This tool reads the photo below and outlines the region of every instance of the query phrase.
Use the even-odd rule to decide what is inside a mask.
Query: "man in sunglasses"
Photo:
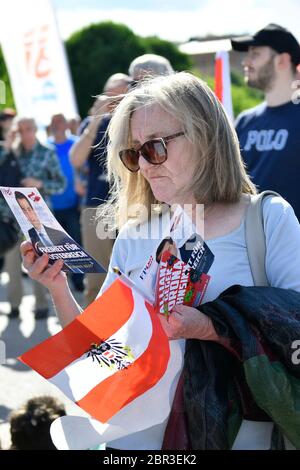
[[[247,53],[243,61],[246,84],[251,87],[263,91],[265,98],[265,102],[244,112],[237,118],[236,129],[239,138],[243,158],[253,181],[261,191],[269,189],[276,191],[286,198],[293,207],[300,222],[300,201],[298,188],[299,184],[300,164],[299,152],[300,144],[300,115],[299,94],[296,89],[299,84],[297,73],[297,68],[300,63],[300,46],[297,40],[287,29],[275,24],[270,24],[252,36],[231,39],[233,50]]]

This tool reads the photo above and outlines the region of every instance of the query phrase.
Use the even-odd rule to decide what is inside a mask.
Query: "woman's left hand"
[[[193,307],[182,305],[175,305],[172,310],[171,314],[167,316],[159,314],[159,316],[163,329],[170,340],[183,338],[188,339],[197,339],[213,341],[218,341],[219,337],[215,330],[211,319],[200,311]]]

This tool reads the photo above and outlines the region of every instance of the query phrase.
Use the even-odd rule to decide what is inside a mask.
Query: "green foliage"
[[[93,101],[92,97],[102,92],[103,86],[107,79],[113,74],[119,72],[127,73],[130,61],[137,56],[145,52],[138,38],[128,27],[110,22],[103,22],[103,23],[92,25],[73,34],[66,42],[66,48],[80,113],[85,116]]]
[[[183,71],[190,70],[192,66],[192,61],[188,55],[179,51],[178,47],[173,43],[169,41],[163,40],[155,36],[152,37],[140,38],[140,42],[143,44],[145,51],[144,53],[151,53],[160,55],[165,57],[169,60],[173,67],[177,71]]]
[[[4,82],[5,83],[6,101],[4,104],[0,103],[0,110],[8,107],[13,108],[15,107],[12,90],[5,62],[3,56],[2,51],[0,46],[0,80]]]
[[[263,101],[264,97],[263,93],[260,91],[249,87],[245,84],[244,80],[243,75],[233,69],[231,72],[231,81],[232,85],[231,89],[232,95],[233,107],[234,115],[236,116],[242,112],[243,110],[251,108],[257,105]]]
[[[245,110],[253,107],[257,105],[263,101],[264,97],[263,93],[260,91],[249,87],[245,84],[243,75],[235,70],[231,70],[231,88],[233,107],[234,116],[237,117],[241,112]],[[215,81],[214,77],[201,74],[197,69],[192,69],[192,71],[195,75],[204,80],[213,91],[215,87]]]
[[[191,64],[189,57],[178,50],[177,46],[168,41],[162,40],[156,37],[143,38],[134,34],[127,26],[110,22],[102,22],[85,28],[75,33],[67,40],[66,45],[68,56],[80,113],[85,116],[93,101],[92,97],[102,92],[103,86],[107,79],[114,73],[120,72],[127,73],[130,62],[136,57],[145,53],[156,53],[164,56],[168,58],[176,70],[181,70],[188,69]]]

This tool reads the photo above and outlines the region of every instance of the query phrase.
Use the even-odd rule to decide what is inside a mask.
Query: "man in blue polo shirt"
[[[265,95],[265,102],[251,109],[244,112],[237,118],[236,129],[239,138],[242,155],[250,175],[260,191],[270,189],[278,192],[292,205],[299,220],[300,220],[300,198],[299,191],[300,159],[300,106],[296,88],[297,84],[297,67],[300,63],[300,47],[298,42],[288,30],[276,24],[270,24],[252,36],[231,39],[233,49],[237,51],[246,51],[247,54],[243,62],[246,82],[251,87],[262,90]]]

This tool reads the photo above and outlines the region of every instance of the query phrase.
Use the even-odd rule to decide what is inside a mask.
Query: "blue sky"
[[[253,33],[270,22],[274,22],[286,27],[300,40],[299,20],[300,16],[300,0],[163,0],[52,0],[56,10],[59,27],[62,36],[65,40],[73,32],[92,23],[108,20],[126,24],[136,33],[143,36],[156,35],[162,38],[180,42],[184,42],[192,36],[203,36],[210,33],[219,35],[232,33],[236,34]]]

